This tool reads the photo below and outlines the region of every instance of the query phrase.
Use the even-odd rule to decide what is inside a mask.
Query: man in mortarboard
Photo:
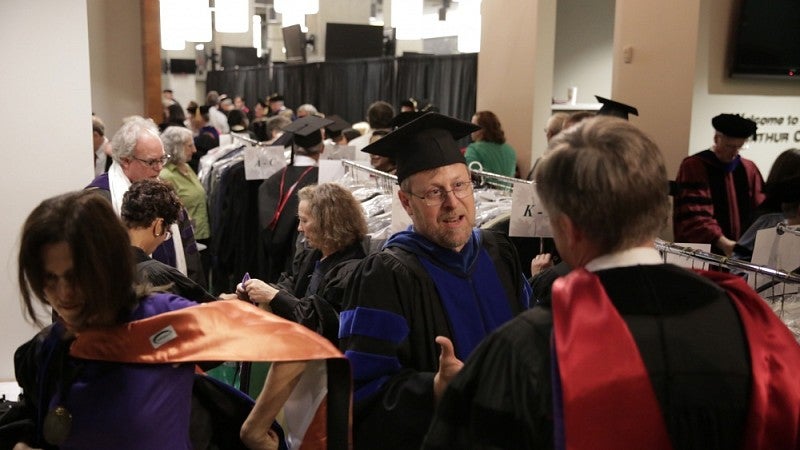
[[[736,241],[752,222],[755,210],[765,197],[762,190],[763,178],[755,164],[739,155],[751,136],[755,136],[757,125],[754,121],[732,114],[721,114],[711,119],[715,131],[712,148],[690,156],[682,161],[676,178],[673,207],[673,228],[675,241],[687,243],[710,243],[715,253],[731,256]]]
[[[262,246],[259,255],[259,278],[267,282],[276,282],[281,274],[289,269],[294,253],[298,222],[297,211],[299,201],[296,193],[305,186],[317,183],[318,177],[318,161],[323,148],[322,128],[331,125],[333,121],[319,116],[311,115],[297,120],[284,127],[284,134],[275,141],[272,145],[292,145],[292,163],[268,178],[259,186],[258,193],[259,226]]]
[[[338,160],[343,159],[354,160],[354,148],[348,145],[348,139],[342,132],[350,127],[350,124],[338,115],[333,114],[325,117],[333,122],[324,128],[325,134],[323,158]]]
[[[427,113],[397,129],[364,148],[363,152],[394,157],[396,161],[400,202],[414,223],[411,227],[390,237],[381,251],[368,256],[355,271],[344,295],[343,311],[340,316],[340,346],[353,366],[355,391],[354,430],[354,448],[418,448],[427,429],[435,406],[447,383],[481,340],[493,330],[529,307],[530,288],[525,279],[515,248],[506,235],[475,228],[475,206],[470,175],[456,141],[476,130],[477,126],[436,113]]]
[[[346,144],[346,140],[342,134],[343,130],[350,128],[350,124],[338,115],[332,114],[325,117],[333,122],[325,127],[325,144],[328,145],[340,144],[342,145]]]
[[[800,349],[792,333],[740,276],[718,272],[696,272],[664,262],[653,243],[668,216],[667,174],[661,151],[649,137],[626,121],[602,116],[585,121],[556,136],[534,175],[540,200],[548,214],[560,255],[574,269],[554,283],[551,301],[541,301],[503,326],[481,343],[445,391],[422,448],[426,450],[461,448],[521,449],[797,449],[800,432],[800,391],[797,387],[796,370],[800,363]],[[603,215],[603,224],[598,227],[598,214]]]
[[[638,110],[634,107],[620,102],[605,98],[595,95],[596,99],[601,103],[602,107],[598,110],[597,115],[606,115],[621,118],[627,120],[629,119],[629,114],[633,114],[638,116]]]
[[[294,118],[294,112],[290,109],[285,106],[284,102],[284,98],[282,95],[275,93],[268,97],[267,101],[268,103],[269,110],[267,114],[267,118],[279,115],[285,115],[289,118],[293,120]]]

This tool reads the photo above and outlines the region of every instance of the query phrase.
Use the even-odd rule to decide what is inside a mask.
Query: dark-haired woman
[[[504,132],[497,116],[492,111],[479,111],[472,117],[472,122],[482,128],[471,134],[472,142],[467,148],[465,156],[468,165],[474,161],[480,162],[484,171],[510,177],[514,177],[516,166],[516,154],[514,150],[506,141]]]
[[[247,322],[253,340],[274,343],[289,335],[312,342],[317,336],[300,326],[274,318],[263,317],[266,313],[237,301],[200,305],[172,294],[152,292],[135,284],[135,265],[128,233],[105,197],[92,190],[82,190],[47,199],[34,209],[23,226],[18,263],[18,280],[25,312],[34,323],[43,325],[36,312],[49,305],[58,319],[16,350],[14,358],[16,378],[24,393],[12,412],[15,421],[6,423],[6,414],[0,427],[0,447],[18,450],[37,449],[88,450],[99,449],[193,449],[198,435],[190,432],[195,367],[192,358],[201,354],[206,346],[192,347],[192,342],[205,342],[211,348],[224,339],[203,340],[201,332],[213,335],[217,332],[227,340],[240,331],[241,323],[223,325],[229,314]],[[241,429],[227,430],[226,446],[239,437],[251,448],[278,448],[278,437],[269,425],[291,392],[306,364],[289,357],[276,363]],[[167,224],[156,220],[153,231],[161,239],[168,237]],[[205,319],[208,326],[191,328],[192,322]],[[298,360],[314,359],[295,351]],[[290,349],[286,342],[274,345]],[[284,329],[272,336],[271,329]],[[204,430],[203,439],[213,430]],[[329,344],[320,337],[318,344]]]

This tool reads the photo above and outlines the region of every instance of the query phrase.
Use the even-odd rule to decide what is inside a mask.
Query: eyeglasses
[[[472,193],[472,186],[471,182],[465,181],[458,181],[452,185],[452,189],[448,191],[443,189],[435,188],[429,190],[423,195],[419,195],[409,192],[408,193],[413,196],[422,199],[427,206],[437,206],[443,204],[449,194],[454,193],[455,197],[460,199],[466,197]]]
[[[169,155],[165,155],[160,158],[151,159],[147,160],[138,158],[134,156],[132,158],[148,166],[153,169],[156,169],[159,165],[164,166],[170,159]]]

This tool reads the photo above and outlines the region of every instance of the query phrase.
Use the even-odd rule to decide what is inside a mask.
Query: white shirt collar
[[[591,272],[620,267],[624,267],[638,265],[656,265],[664,263],[663,259],[657,250],[652,247],[635,247],[618,252],[604,255],[594,259],[585,265],[585,269]]]
[[[317,166],[317,162],[314,158],[304,155],[295,154],[294,157],[293,165],[297,167]]]

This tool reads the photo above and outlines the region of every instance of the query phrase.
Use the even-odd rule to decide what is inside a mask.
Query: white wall
[[[0,209],[4,212],[0,224],[0,268],[0,303],[2,310],[0,317],[0,380],[13,380],[13,353],[17,347],[32,336],[34,329],[23,320],[16,280],[16,262],[20,229],[29,212],[43,199],[53,195],[85,186],[93,177],[87,12],[86,0],[61,0],[57,1],[0,1],[0,42],[14,44],[0,46],[0,60],[4,61],[0,75],[0,86],[4,86],[4,102],[15,107],[0,109],[0,123],[4,124],[3,133],[6,149],[3,153],[4,174],[0,179]],[[32,114],[47,111],[47,120]]]
[[[558,0],[555,45],[555,55],[553,85],[553,97],[557,100],[565,100],[568,88],[572,86],[578,87],[577,103],[596,103],[595,94],[607,98],[611,96],[612,73],[612,57],[614,29],[615,0],[595,0],[591,2],[580,0]]]
[[[739,15],[731,0],[704,0],[702,4],[694,95],[689,146],[684,152],[684,156],[708,149],[712,142],[714,132],[710,120],[719,113],[739,113],[748,117],[777,119],[772,123],[759,125],[758,133],[765,133],[761,138],[751,143],[749,149],[742,152],[743,156],[754,161],[766,179],[776,155],[789,148],[800,148],[800,82],[793,80],[732,79],[727,76],[728,41],[735,27],[733,18]]]

